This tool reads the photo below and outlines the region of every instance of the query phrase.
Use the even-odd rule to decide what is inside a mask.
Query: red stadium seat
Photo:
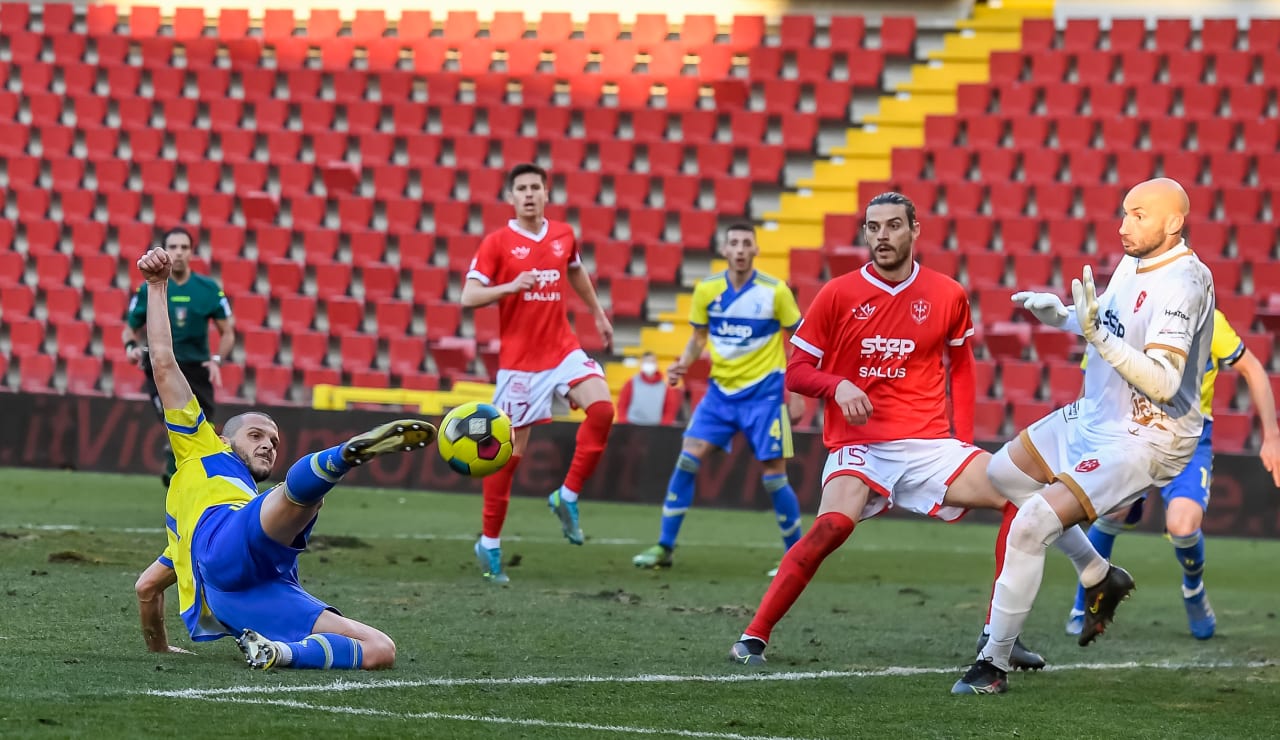
[[[614,278],[610,285],[611,297],[611,309],[613,314],[625,318],[643,318],[648,289],[648,278],[640,276],[621,276]]]
[[[6,322],[8,326],[11,355],[18,358],[34,355],[44,354],[45,328],[43,323],[39,320],[26,318],[18,318],[10,319],[6,317]]]
[[[410,329],[413,313],[413,304],[406,301],[385,300],[376,305],[375,310],[376,331],[379,337],[390,338],[406,335]]]
[[[1215,451],[1230,454],[1239,454],[1245,452],[1248,448],[1253,429],[1254,417],[1252,413],[1236,413],[1224,411],[1214,413],[1213,426],[1213,441]]]
[[[103,395],[99,388],[99,383],[102,376],[103,362],[101,357],[93,356],[81,356],[68,358],[65,365],[66,371],[66,393],[78,395]]]
[[[290,402],[291,388],[293,380],[293,367],[283,367],[272,364],[266,364],[254,368],[255,401],[259,404],[270,405],[282,405]]]
[[[1015,403],[1037,400],[1044,366],[1041,362],[1026,362],[1014,360],[1005,360],[1000,363],[1001,371],[1001,384],[1003,391],[1002,398]],[[991,337],[988,333],[988,342]]]
[[[979,398],[975,406],[975,439],[979,441],[1001,441],[1005,439],[1004,429],[1008,406],[1007,402],[1000,400],[990,400]]]
[[[998,320],[993,322],[984,314],[982,319],[986,327],[984,334],[984,340],[988,351],[993,357],[1000,358],[1020,359],[1031,342],[1031,329],[1029,324],[1021,324]],[[1009,290],[1001,289],[1005,300],[1009,305]]]
[[[437,372],[440,376],[451,380],[456,377],[469,374],[476,355],[476,345],[474,340],[448,336],[431,343],[431,357],[435,364]]]
[[[1048,366],[1049,392],[1049,400],[1056,407],[1065,405],[1072,402],[1080,396],[1083,382],[1083,372],[1078,363],[1051,363]]]
[[[425,302],[425,312],[426,334],[429,340],[437,340],[447,337],[453,337],[457,336],[461,320],[461,308],[458,304],[447,302]]]

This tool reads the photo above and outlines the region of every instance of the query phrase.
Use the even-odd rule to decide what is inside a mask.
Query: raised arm
[[[195,397],[175,358],[169,317],[167,287],[171,268],[170,256],[163,248],[153,248],[138,261],[138,267],[148,282],[147,301],[147,339],[154,380],[164,409],[183,409]]]

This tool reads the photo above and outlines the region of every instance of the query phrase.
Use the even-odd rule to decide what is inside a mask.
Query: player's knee
[[[1035,495],[1021,506],[1011,525],[1008,538],[1008,545],[1023,552],[1034,553],[1042,552],[1062,534],[1062,526],[1057,514],[1043,496]]]
[[[379,631],[374,631],[374,634],[361,638],[362,655],[363,653],[361,668],[367,670],[376,670],[393,668],[396,658],[396,646],[390,637]]]
[[[987,477],[991,484],[1007,499],[1020,507],[1043,485],[1020,469],[1010,456],[1009,447],[1017,441],[1015,440],[1006,444],[992,456],[987,465]]]
[[[1188,537],[1200,530],[1202,521],[1202,513],[1197,509],[1195,510],[1184,510],[1180,511],[1170,510],[1166,512],[1166,518],[1165,527],[1169,535],[1174,538]]]

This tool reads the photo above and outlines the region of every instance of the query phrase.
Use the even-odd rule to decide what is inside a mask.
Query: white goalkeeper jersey
[[[1082,429],[1110,433],[1142,434],[1138,427],[1166,432],[1178,437],[1200,437],[1204,421],[1200,400],[1201,385],[1210,355],[1215,303],[1213,281],[1210,271],[1184,243],[1158,257],[1149,259],[1126,258],[1117,268],[1104,294],[1099,297],[1099,320],[1114,336],[1142,352],[1159,348],[1187,358],[1179,390],[1167,404],[1156,403],[1130,384],[1088,344],[1084,394],[1080,406]]]

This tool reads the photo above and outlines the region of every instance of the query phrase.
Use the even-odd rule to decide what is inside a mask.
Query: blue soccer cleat
[[[578,502],[564,500],[561,494],[561,489],[558,489],[549,495],[548,502],[550,508],[560,521],[563,535],[572,545],[584,545],[584,536],[579,524]]]
[[[1200,587],[1190,593],[1184,586],[1183,591],[1184,605],[1187,613],[1190,631],[1193,637],[1199,640],[1207,640],[1214,636],[1216,625],[1216,617],[1208,599],[1204,585],[1202,582]]]
[[[477,541],[474,548],[475,554],[482,570],[482,575],[488,582],[498,585],[507,585],[510,579],[504,571],[502,565],[501,548],[486,548],[482,546],[481,542]]]

